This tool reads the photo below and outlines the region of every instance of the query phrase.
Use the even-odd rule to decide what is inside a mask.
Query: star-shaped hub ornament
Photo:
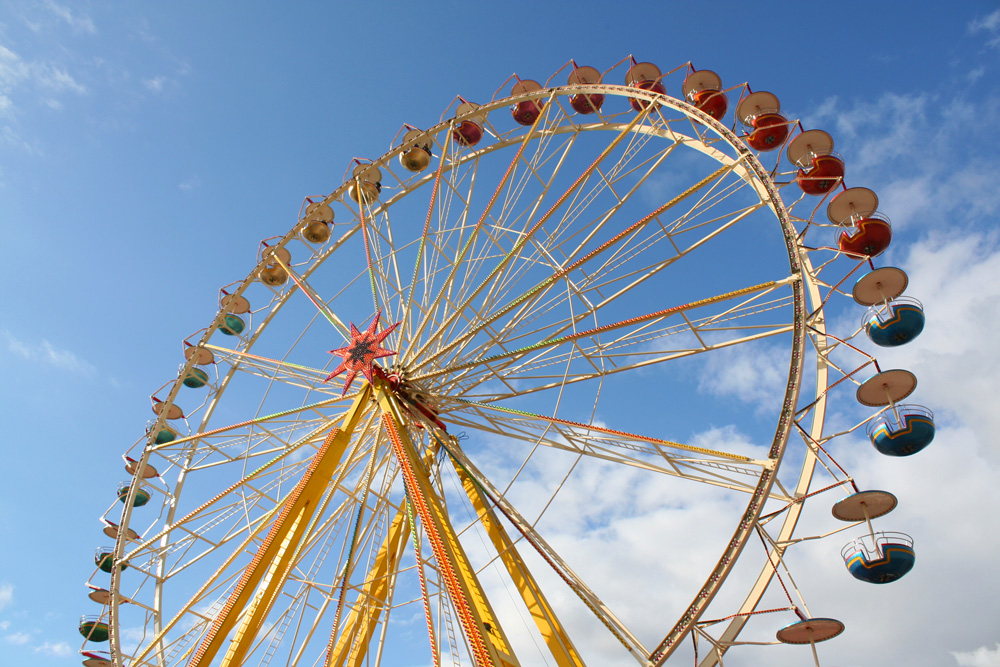
[[[323,382],[327,382],[343,373],[347,372],[345,379],[342,396],[346,394],[356,376],[360,371],[371,384],[376,375],[382,376],[382,369],[374,363],[376,359],[397,354],[397,352],[379,346],[384,340],[400,323],[399,321],[381,332],[377,332],[381,314],[380,310],[364,332],[359,331],[352,322],[350,327],[351,331],[349,344],[345,347],[328,351],[344,359],[340,364]]]

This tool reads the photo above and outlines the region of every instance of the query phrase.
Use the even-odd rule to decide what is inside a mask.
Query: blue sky
[[[929,328],[914,345],[887,354],[883,365],[911,368],[920,378],[920,401],[935,410],[942,430],[933,446],[914,459],[887,461],[862,448],[837,450],[857,469],[909,502],[892,521],[918,538],[918,570],[895,587],[851,588],[840,564],[814,568],[809,604],[842,610],[849,628],[884,623],[888,640],[844,638],[823,648],[823,659],[845,665],[887,661],[977,667],[1000,665],[1000,588],[991,573],[999,543],[990,509],[1000,500],[995,399],[1000,356],[990,343],[999,321],[1000,249],[995,229],[1000,199],[994,180],[1000,101],[1000,10],[995,2],[965,2],[944,13],[938,3],[842,3],[836,8],[777,2],[758,12],[744,2],[705,7],[694,3],[633,7],[593,3],[393,3],[339,7],[325,3],[71,3],[0,1],[0,215],[8,287],[0,314],[0,417],[5,465],[0,473],[0,532],[7,547],[0,557],[0,657],[3,664],[65,665],[77,660],[76,615],[93,611],[82,584],[90,573],[93,548],[105,542],[97,519],[112,503],[122,472],[119,455],[136,441],[150,415],[148,395],[176,375],[182,338],[205,326],[216,311],[217,290],[251,270],[258,240],[283,233],[295,223],[303,196],[328,193],[340,184],[351,158],[381,156],[402,124],[434,125],[456,95],[486,101],[511,73],[543,81],[570,58],[603,70],[630,54],[669,69],[688,61],[719,72],[728,86],[741,82],[779,94],[786,114],[830,132],[848,163],[847,182],[877,190],[897,236],[880,265],[904,266],[912,278],[908,292],[928,306]],[[703,382],[701,391],[753,411],[771,396],[755,384],[767,370],[744,358],[716,371],[731,382]],[[856,327],[855,314],[833,322]]]

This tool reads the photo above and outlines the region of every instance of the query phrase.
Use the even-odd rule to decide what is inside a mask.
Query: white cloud
[[[771,409],[776,405],[780,405],[787,380],[789,361],[789,351],[773,345],[745,346],[741,345],[717,350],[709,355],[699,381],[699,390],[706,391],[718,396],[730,396],[755,405],[760,409]]]
[[[0,145],[5,145],[17,148],[29,155],[41,155],[43,152],[30,142],[24,138],[15,130],[11,126],[5,125],[0,132]]]
[[[178,188],[183,191],[189,191],[197,189],[201,187],[202,182],[199,176],[195,175],[185,180],[178,184]]]
[[[72,650],[67,642],[60,642],[56,643],[44,642],[44,643],[34,648],[34,652],[57,657],[65,657],[72,654]]]
[[[4,46],[0,45],[0,92],[8,92],[18,83],[28,76],[28,67],[18,55]]]
[[[862,334],[852,342],[876,357],[883,369],[904,368],[914,373],[918,380],[917,391],[904,402],[925,405],[933,411],[940,425],[963,425],[976,435],[974,440],[983,449],[981,456],[1000,463],[1000,448],[994,435],[1000,427],[1000,417],[995,408],[995,397],[1000,391],[1000,354],[983,341],[985,333],[1000,327],[1000,312],[993,306],[1000,297],[1000,238],[994,233],[968,232],[959,236],[933,233],[907,247],[897,263],[908,272],[909,282],[905,295],[922,301],[927,318],[926,328],[916,340],[900,348],[878,348]],[[838,318],[831,331],[844,331],[856,326],[861,318],[861,309],[854,309],[847,318]]]
[[[6,631],[10,626],[10,622],[5,620],[6,621],[0,621],[0,631]]]
[[[885,489],[897,495],[901,504],[892,514],[875,522],[875,529],[910,533],[916,541],[917,565],[905,580],[885,586],[871,586],[852,581],[839,558],[839,546],[864,530],[793,546],[786,558],[815,615],[839,618],[848,624],[848,634],[819,648],[824,664],[857,663],[858,655],[877,656],[889,646],[893,660],[915,666],[960,665],[1000,665],[1000,647],[989,649],[995,633],[996,600],[1000,586],[990,575],[1000,539],[983,527],[991,525],[990,508],[1000,501],[1000,450],[995,435],[1000,423],[995,406],[1000,387],[1000,352],[991,343],[991,332],[1000,326],[1000,314],[994,305],[1000,296],[1000,243],[992,226],[1000,201],[996,188],[981,174],[993,151],[996,113],[990,100],[975,105],[971,100],[888,94],[876,100],[859,104],[825,103],[807,125],[830,129],[847,161],[849,184],[874,188],[898,231],[893,248],[875,264],[902,266],[911,278],[906,294],[924,302],[928,326],[916,341],[900,348],[877,348],[860,336],[854,343],[877,356],[882,368],[907,368],[916,374],[920,384],[909,402],[930,406],[937,418],[938,436],[924,453],[901,459],[878,455],[861,433],[834,439],[826,446],[863,489]],[[839,527],[830,517],[826,493],[807,504],[800,534],[814,534]],[[834,395],[833,410],[859,414],[849,390]],[[830,331],[836,335],[856,328],[861,311],[851,311],[849,322],[831,321]],[[962,142],[949,142],[942,129],[957,124],[969,130]],[[956,621],[940,600],[961,600],[965,611]],[[781,658],[767,662],[776,666],[795,664]],[[956,554],[961,554],[961,574],[954,571]],[[830,421],[847,420],[844,414],[834,413]],[[982,646],[966,654],[956,649]],[[814,480],[813,489],[825,482]]]
[[[538,524],[539,532],[608,606],[648,646],[663,638],[667,624],[678,618],[704,580],[710,563],[717,559],[749,497],[711,486],[584,457],[575,466],[565,485],[563,479],[576,458],[564,452],[543,448],[535,451],[506,496],[530,521],[557,492]],[[573,639],[589,664],[610,665],[636,664],[616,641],[524,540],[517,547],[565,625],[573,629]],[[504,579],[502,566],[490,566],[479,573],[492,603],[505,621],[504,626],[524,664],[543,664],[531,622],[523,623],[523,605]],[[757,454],[751,439],[730,424],[691,435],[692,445],[750,454]],[[486,475],[495,481],[508,480],[523,459],[514,451],[521,446],[507,442],[503,448],[488,446],[475,454],[478,462],[489,456],[490,464],[482,466]],[[490,557],[487,544],[473,536],[464,542],[474,562]],[[456,516],[464,516],[458,491],[447,499]],[[509,459],[500,461],[499,448],[509,454]]]
[[[876,531],[902,531],[914,537],[917,559],[913,571],[900,581],[885,585],[871,585],[854,580],[848,573],[839,552],[844,544],[867,531],[862,525],[826,539],[803,542],[792,546],[784,557],[814,616],[838,618],[848,627],[843,637],[819,646],[822,665],[862,664],[860,656],[870,657],[873,664],[891,656],[900,664],[929,667],[953,664],[950,651],[982,643],[985,638],[995,637],[995,585],[989,577],[998,540],[976,528],[990,516],[976,509],[1000,501],[1000,492],[995,483],[999,470],[977,455],[980,447],[970,430],[945,428],[927,451],[905,459],[881,456],[862,438],[837,438],[829,447],[848,471],[855,474],[862,489],[885,489],[897,495],[900,504],[894,512],[873,522]],[[830,515],[830,504],[842,495],[836,492],[815,496],[806,505],[798,536],[804,536],[844,527]],[[774,650],[765,660],[733,650],[733,667],[767,664],[776,667],[802,665],[806,655]],[[754,620],[742,638],[768,639],[782,622],[781,614]],[[960,622],[954,622],[945,601],[961,599],[965,612]],[[962,553],[962,575],[954,574],[954,557]],[[783,597],[776,581],[769,593],[779,603]],[[759,545],[749,545],[742,558],[748,558]],[[823,485],[814,480],[814,489]]]
[[[134,653],[145,637],[146,635],[146,629],[140,625],[135,627],[127,627],[121,628],[122,650],[128,653]]]
[[[979,442],[991,448],[993,456],[1000,460],[1000,449],[994,436],[1000,428],[1000,415],[996,410],[996,396],[1000,391],[1000,357],[990,345],[984,345],[984,336],[1000,327],[1000,313],[994,305],[1000,297],[1000,249],[995,238],[973,233],[953,240],[934,235],[914,245],[905,263],[910,271],[911,282],[907,292],[924,303],[929,318],[927,327],[918,339],[905,348],[905,355],[920,382],[916,395],[934,409],[945,410],[974,431]],[[884,354],[890,361],[897,355]]]
[[[76,356],[73,352],[55,347],[45,338],[36,343],[23,342],[4,330],[0,332],[0,336],[6,339],[6,347],[8,352],[27,361],[41,363],[51,366],[60,370],[88,375],[95,373],[97,369],[88,362]]]
[[[986,221],[1000,212],[1000,192],[990,180],[995,128],[1000,119],[997,103],[989,99],[977,104],[959,94],[948,98],[925,94],[902,95],[889,92],[877,99],[852,105],[826,104],[802,121],[808,126],[825,128],[834,135],[837,150],[845,154],[848,185],[877,186],[881,210],[889,215],[896,229],[917,226],[939,228],[942,220],[947,220],[952,228],[961,220]],[[963,126],[963,141],[955,141],[950,128]]]
[[[71,93],[82,95],[87,93],[87,87],[79,82],[64,68],[51,62],[35,61],[27,61],[11,50],[0,44],[0,113],[9,114],[14,109],[17,94],[26,87],[32,87],[39,90],[43,90],[50,94]],[[51,106],[52,100],[51,96],[45,96],[42,102]]]
[[[158,94],[163,91],[164,87],[170,80],[164,76],[158,76],[148,79],[142,79],[142,83],[145,88],[154,94]]]
[[[63,5],[58,4],[52,0],[46,0],[43,6],[61,20],[68,24],[75,32],[83,32],[91,34],[96,33],[96,28],[90,16],[74,14],[70,8]]]
[[[857,170],[871,169],[884,163],[893,163],[905,156],[926,155],[925,145],[926,137],[922,131],[927,125],[928,105],[940,102],[928,94],[904,95],[888,92],[876,100],[855,104],[849,108],[844,109],[835,97],[829,100],[802,119],[807,127],[826,127],[834,137],[837,150],[843,150],[846,143],[859,136],[863,138],[845,152],[848,179]],[[888,117],[893,119],[893,123],[887,125],[884,120]],[[873,126],[878,126],[879,131],[873,131]]]
[[[0,610],[2,610],[8,606],[13,602],[13,595],[14,587],[10,584],[6,582],[0,584]],[[5,628],[0,628],[1,629],[7,629]]]
[[[19,645],[23,645],[29,642],[31,638],[30,634],[23,632],[16,632],[4,636],[5,641],[12,644]]]
[[[984,646],[970,652],[952,652],[957,664],[960,667],[1000,667],[1000,643],[997,643],[995,649],[990,649]]]
[[[34,65],[35,76],[37,83],[42,87],[50,89],[56,92],[68,91],[78,94],[83,94],[87,91],[86,87],[79,83],[65,70],[59,67],[50,64]]]
[[[1000,47],[1000,9],[999,9],[982,18],[976,19],[970,22],[968,28],[970,33],[974,33],[985,32],[993,37],[987,42],[987,46],[995,48]]]

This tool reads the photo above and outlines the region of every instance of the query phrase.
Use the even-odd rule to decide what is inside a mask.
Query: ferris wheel
[[[906,273],[871,261],[891,242],[891,227],[871,189],[844,186],[845,166],[829,135],[786,118],[775,95],[742,84],[726,89],[716,73],[687,64],[670,71],[629,58],[604,71],[570,62],[542,83],[513,76],[486,103],[456,98],[430,130],[404,125],[380,159],[355,159],[332,194],[307,198],[289,231],[261,242],[251,274],[220,290],[220,309],[207,327],[184,339],[178,374],[152,395],[153,422],[124,458],[128,475],[103,520],[112,543],[97,550],[89,595],[99,609],[79,623],[87,667],[244,665],[659,665],[681,656],[709,667],[733,654],[792,644],[815,645],[842,633],[845,624],[809,610],[790,558],[799,542],[817,536],[801,526],[804,506],[825,503],[844,527],[858,533],[841,554],[851,576],[883,584],[905,575],[916,559],[911,537],[875,530],[871,522],[896,507],[892,493],[862,486],[831,456],[831,441],[866,427],[878,451],[897,456],[915,454],[933,439],[933,416],[927,408],[899,403],[917,388],[911,372],[883,369],[853,338],[866,335],[878,345],[901,345],[919,334],[925,320],[920,302],[904,296]],[[871,409],[860,423],[833,434],[825,424],[829,400],[856,400]],[[827,313],[868,306],[861,328],[838,336],[826,329]]]

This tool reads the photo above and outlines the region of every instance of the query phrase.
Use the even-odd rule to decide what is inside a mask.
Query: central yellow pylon
[[[546,645],[559,667],[583,667],[584,663],[568,635],[517,550],[515,545],[492,509],[490,502],[468,471],[454,457],[450,456],[464,488],[510,577],[521,596]]]
[[[405,430],[407,422],[393,393],[378,379],[374,388],[366,382],[342,421],[341,428],[333,430],[324,441],[303,477],[284,501],[263,542],[189,662],[187,667],[207,667],[225,648],[220,667],[237,667],[242,665],[293,568],[329,482],[333,478],[361,418],[374,396],[382,412],[382,423],[404,479],[408,500],[431,546],[443,589],[447,592],[477,667],[520,667],[518,662],[461,544],[430,476],[428,466],[437,450],[436,446],[420,455]],[[325,667],[358,667],[365,664],[376,629],[390,603],[393,581],[413,527],[405,510],[398,511],[338,637],[332,641]],[[456,470],[484,526],[559,667],[583,667],[582,660],[478,486],[457,460]]]
[[[359,667],[364,664],[374,631],[386,607],[391,586],[410,533],[410,527],[405,511],[400,511],[392,521],[384,542],[378,553],[356,602],[345,622],[343,630],[328,657],[327,667]]]
[[[376,390],[377,399],[382,410],[383,424],[400,465],[410,501],[423,526],[439,570],[443,587],[448,593],[477,667],[518,667],[519,663],[488,601],[424,466],[404,427],[405,423],[395,398],[380,386]]]
[[[337,468],[371,395],[371,387],[366,384],[358,394],[339,429],[335,428],[325,440],[302,478],[287,498],[263,543],[244,572],[189,663],[189,667],[206,667],[212,663],[242,614],[242,618],[219,666],[234,667],[242,665],[252,644],[294,565],[297,553],[310,521],[329,482]]]

